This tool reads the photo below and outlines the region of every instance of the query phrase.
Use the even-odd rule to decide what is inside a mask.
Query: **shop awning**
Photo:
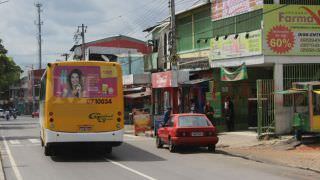
[[[194,80],[186,81],[179,84],[184,85],[192,85],[201,83],[212,80],[213,79],[196,79]]]
[[[127,98],[131,99],[144,97],[149,96],[151,96],[151,91],[147,91],[143,92],[135,93],[124,95],[125,98]]]
[[[289,90],[280,91],[276,91],[275,94],[282,94],[284,95],[289,94],[298,94],[307,92],[304,90],[293,89],[287,89]]]

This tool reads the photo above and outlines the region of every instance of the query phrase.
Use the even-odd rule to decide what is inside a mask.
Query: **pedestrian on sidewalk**
[[[171,113],[172,108],[171,107],[167,107],[167,109],[165,113],[164,114],[164,120],[163,125],[166,125],[169,119],[170,119]]]
[[[209,102],[207,102],[204,108],[204,110],[206,117],[210,120],[213,125],[214,125],[214,110],[211,106]]]
[[[227,95],[226,100],[224,104],[224,109],[226,121],[228,131],[233,131],[234,129],[234,106],[230,96],[228,96]]]

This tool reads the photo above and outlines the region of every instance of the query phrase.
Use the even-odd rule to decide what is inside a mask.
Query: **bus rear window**
[[[117,85],[118,81],[117,76],[117,71],[116,67],[112,66],[100,66],[102,67],[96,66],[56,66],[53,73],[54,75],[54,95],[57,97],[68,97],[91,98],[112,97],[117,96]]]

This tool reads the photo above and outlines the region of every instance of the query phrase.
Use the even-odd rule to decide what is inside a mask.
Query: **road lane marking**
[[[23,180],[23,179],[19,171],[15,161],[11,153],[10,149],[6,140],[4,136],[2,136],[4,145],[5,145],[5,148],[11,164],[15,175],[17,180]]]
[[[38,139],[28,139],[31,143],[36,144],[36,143],[40,143],[40,140]]]
[[[16,140],[9,140],[9,143],[13,145],[20,145],[21,144],[20,141]]]
[[[120,163],[114,161],[107,158],[104,159],[112,163],[113,164],[125,169],[131,172],[141,176],[149,180],[156,180],[156,179],[152,177],[142,173],[138,171],[128,167]]]

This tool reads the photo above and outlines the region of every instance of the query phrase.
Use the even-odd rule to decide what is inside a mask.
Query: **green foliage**
[[[9,86],[14,84],[18,82],[20,78],[20,74],[22,71],[20,67],[14,62],[12,58],[11,58],[6,55],[7,51],[1,43],[2,41],[0,38],[0,91],[5,91],[9,89]]]

